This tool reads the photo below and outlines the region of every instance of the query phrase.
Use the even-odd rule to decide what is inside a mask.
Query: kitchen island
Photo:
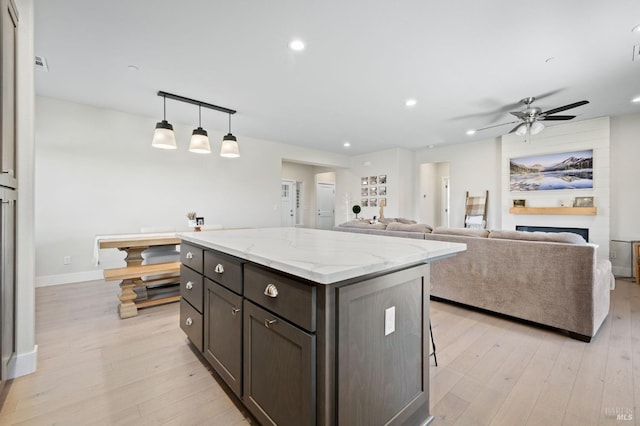
[[[430,423],[429,396],[429,263],[465,250],[464,244],[296,228],[265,228],[203,233],[181,233],[181,325],[193,346],[200,352],[231,390],[261,424],[294,425],[422,425]]]

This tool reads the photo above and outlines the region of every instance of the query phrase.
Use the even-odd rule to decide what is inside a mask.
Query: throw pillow
[[[425,224],[406,224],[398,222],[392,222],[387,226],[386,231],[395,231],[414,232],[427,233],[431,233],[432,229],[431,227]]]
[[[499,230],[492,230],[488,238],[534,241],[549,242],[565,243],[581,245],[585,245],[587,244],[583,237],[575,233],[565,232],[556,233],[552,232],[535,232],[521,231]]]

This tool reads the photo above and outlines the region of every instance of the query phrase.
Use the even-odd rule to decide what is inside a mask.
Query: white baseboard
[[[92,271],[87,271],[63,274],[42,276],[37,276],[36,279],[35,287],[42,287],[65,284],[89,281],[102,280],[103,278],[103,270],[90,270]]]
[[[16,355],[13,361],[9,363],[7,373],[7,378],[12,379],[33,373],[36,371],[37,363],[37,355],[38,347],[39,346],[35,345],[33,350],[27,353],[20,354]]]

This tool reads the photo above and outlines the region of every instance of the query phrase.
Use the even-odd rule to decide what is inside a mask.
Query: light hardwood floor
[[[178,325],[178,303],[142,310],[138,317],[120,320],[116,314],[118,287],[114,283],[91,282],[36,289],[36,326],[39,349],[38,372],[10,382],[0,397],[4,401],[0,414],[0,425],[59,425],[245,425],[253,422],[234,403],[189,347]],[[436,342],[439,367],[431,367],[431,410],[435,417],[434,425],[640,425],[640,286],[622,277],[613,290],[610,314],[598,334],[588,345],[551,331],[442,303],[432,302],[431,318]],[[616,414],[623,414],[628,420],[616,420]]]

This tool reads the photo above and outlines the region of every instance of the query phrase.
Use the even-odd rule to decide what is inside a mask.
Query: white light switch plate
[[[385,312],[385,336],[389,335],[395,331],[395,306],[386,309]]]

